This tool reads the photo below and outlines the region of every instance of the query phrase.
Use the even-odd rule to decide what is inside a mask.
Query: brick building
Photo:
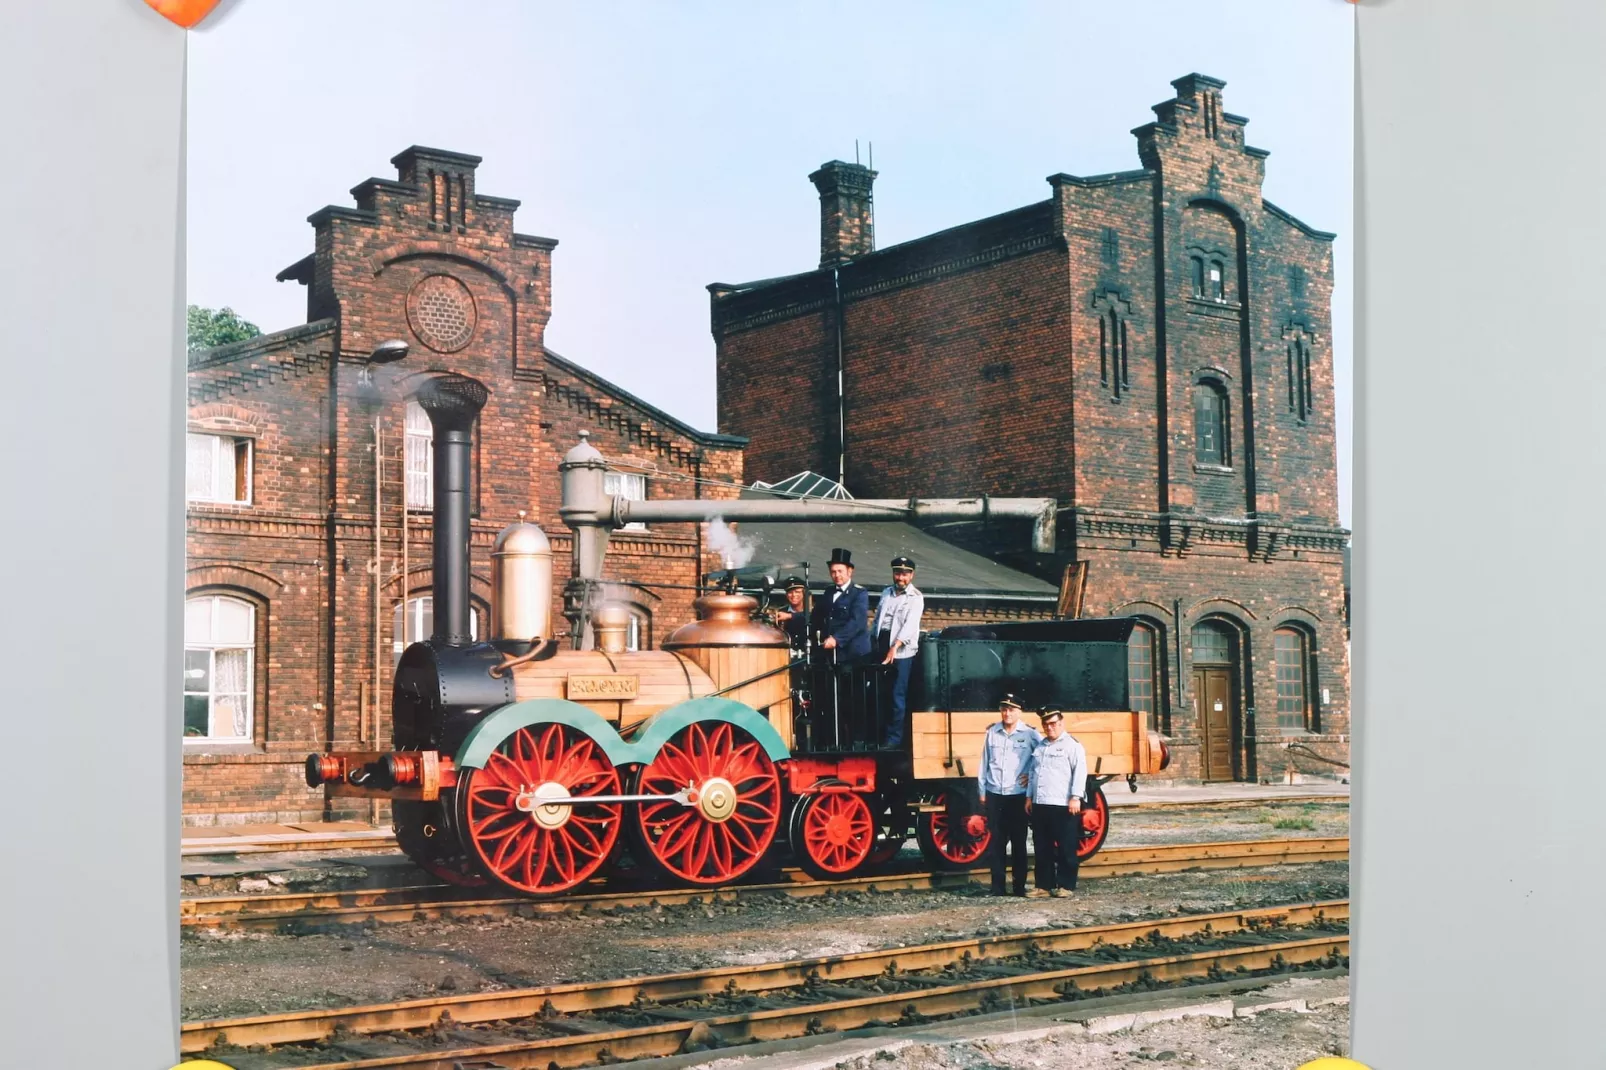
[[[1045,495],[1060,501],[1059,554],[1014,562],[1054,580],[1068,561],[1087,562],[1085,614],[1140,616],[1131,654],[1134,699],[1173,737],[1176,775],[1210,780],[1280,778],[1289,768],[1332,773],[1308,753],[1346,761],[1349,706],[1342,552],[1348,535],[1338,524],[1331,336],[1332,238],[1262,199],[1266,152],[1244,143],[1245,119],[1223,110],[1222,81],[1195,74],[1174,81],[1175,97],[1155,107],[1156,120],[1135,130],[1140,169],[1093,177],[1051,176],[1046,200],[888,248],[873,247],[872,170],[834,160],[810,175],[822,204],[820,265],[797,275],[744,285],[710,285],[718,364],[720,430],[750,438],[745,463],[750,478],[771,479],[803,469],[824,473],[860,496]]]
[[[303,758],[321,748],[358,748],[389,738],[389,676],[404,644],[431,634],[430,423],[411,396],[422,381],[444,371],[472,376],[491,391],[475,435],[471,594],[477,629],[487,621],[491,546],[496,533],[526,510],[551,536],[560,577],[571,545],[558,515],[558,462],[584,428],[617,468],[612,490],[632,496],[733,496],[742,476],[742,439],[698,432],[545,348],[554,240],[514,232],[515,202],[476,191],[477,157],[414,147],[393,158],[399,180],[370,179],[353,189],[356,207],[327,206],[311,216],[314,252],[279,275],[308,287],[307,324],[192,355],[189,368],[184,810],[186,823],[310,820],[326,816],[323,794],[303,785]],[[717,563],[695,524],[620,531],[611,542],[606,574],[633,611],[632,642],[644,648],[691,616],[689,589]],[[412,351],[398,363],[370,364],[370,353],[390,339],[406,340]],[[361,800],[333,816],[377,816]]]

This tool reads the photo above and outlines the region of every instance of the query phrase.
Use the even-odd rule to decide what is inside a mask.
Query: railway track
[[[756,895],[782,895],[799,898],[859,892],[883,893],[961,887],[986,878],[986,869],[954,872],[904,871],[833,882],[815,881],[799,871],[787,871],[781,882],[723,887],[604,891],[541,901],[502,896],[472,896],[446,885],[423,885],[380,889],[281,894],[191,897],[180,900],[181,926],[192,929],[244,929],[302,933],[339,925],[555,914],[730,900]],[[1348,837],[1330,837],[1106,848],[1080,868],[1084,878],[1252,867],[1348,859]]]
[[[861,1028],[905,1024],[1177,984],[1347,966],[1349,901],[1339,900],[1068,929],[1031,932],[761,965],[464,995],[369,1006],[189,1023],[182,1027],[181,1051],[225,1058],[239,1070],[279,1067],[355,1070],[488,1070],[496,1068],[567,1068]]]
[[[207,837],[189,837],[181,846],[181,857],[197,859],[273,853],[302,853],[337,850],[369,853],[394,852],[397,848],[394,834],[387,829],[322,833],[306,831],[248,837],[225,836]],[[1111,803],[1111,809],[1242,809],[1289,803],[1308,803],[1349,804],[1349,795],[1305,794],[1256,799],[1188,800],[1149,800]]]

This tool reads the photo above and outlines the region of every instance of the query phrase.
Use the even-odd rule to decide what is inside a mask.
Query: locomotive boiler
[[[527,896],[563,894],[628,859],[678,883],[713,886],[737,881],[763,864],[791,860],[819,878],[847,878],[890,860],[912,834],[932,865],[962,869],[982,858],[990,836],[975,796],[982,737],[1004,692],[1023,690],[1065,710],[1067,727],[1087,748],[1090,770],[1080,855],[1096,853],[1109,829],[1103,783],[1165,768],[1165,744],[1127,704],[1127,619],[1052,621],[945,629],[923,638],[909,703],[911,727],[900,747],[882,748],[877,671],[794,664],[786,635],[757,617],[758,601],[735,590],[714,590],[695,600],[696,617],[649,651],[626,651],[627,611],[604,600],[603,565],[610,531],[632,522],[731,519],[907,520],[1014,516],[1032,521],[1039,548],[1053,540],[1052,499],[904,501],[630,501],[604,493],[606,462],[583,435],[562,461],[562,517],[573,533],[573,562],[564,592],[565,632],[554,622],[553,548],[539,525],[520,521],[501,531],[493,548],[493,601],[487,638],[470,638],[468,592],[470,431],[489,394],[476,380],[447,374],[425,381],[416,398],[434,425],[434,635],[404,650],[394,680],[392,749],[308,756],[306,782],[330,794],[389,798],[399,845],[418,865],[449,883],[494,886]]]

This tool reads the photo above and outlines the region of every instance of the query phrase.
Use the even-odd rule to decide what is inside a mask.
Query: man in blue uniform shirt
[[[1081,802],[1086,787],[1087,761],[1084,747],[1064,730],[1063,713],[1048,707],[1039,713],[1045,736],[1037,745],[1031,762],[1026,807],[1031,819],[1036,856],[1036,885],[1028,897],[1070,897],[1076,888],[1078,873],[1077,847],[1081,838]]]
[[[868,593],[865,588],[852,582],[853,568],[850,551],[838,548],[832,550],[829,567],[832,584],[816,601],[814,616],[815,631],[821,638],[820,646],[827,664],[848,665],[861,663],[869,657],[871,648],[868,626]]]
[[[1020,722],[1022,706],[1017,694],[1006,694],[1000,702],[1000,721],[989,726],[984,738],[978,789],[992,836],[989,850],[991,867],[991,892],[995,895],[1005,895],[1006,845],[1012,854],[1013,895],[1024,896],[1027,873],[1025,793],[1029,783],[1031,756],[1041,737],[1036,730]]]
[[[876,637],[876,653],[880,656],[882,665],[893,668],[890,720],[883,745],[887,748],[899,746],[905,734],[907,692],[914,658],[918,650],[921,618],[923,614],[923,594],[912,584],[916,565],[911,557],[899,556],[891,561],[893,584],[884,589],[879,600],[873,632]]]

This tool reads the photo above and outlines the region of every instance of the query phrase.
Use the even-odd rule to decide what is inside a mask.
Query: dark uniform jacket
[[[791,611],[789,607],[785,610],[792,615],[780,625],[787,636],[792,650],[802,650],[806,648],[808,635],[811,623],[809,614],[805,610]]]
[[[821,641],[830,636],[836,639],[835,661],[838,665],[860,661],[870,656],[871,646],[868,625],[868,592],[866,588],[850,582],[845,593],[832,600],[837,588],[830,587],[816,599],[812,622]],[[818,652],[828,664],[832,661],[832,651],[822,650]]]

